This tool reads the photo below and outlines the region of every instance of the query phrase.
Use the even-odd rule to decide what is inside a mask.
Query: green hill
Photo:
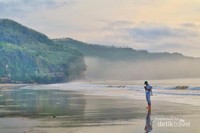
[[[0,22],[0,72],[1,82],[26,83],[30,83],[34,82],[39,83],[47,83],[62,82],[71,80],[76,79],[81,77],[86,69],[83,55],[77,50],[66,47],[63,48],[61,45],[54,44],[54,42],[45,35],[24,26],[18,23],[11,20],[5,19],[1,19]]]
[[[47,45],[53,44],[52,40],[51,40],[45,35],[41,33],[24,26],[14,21],[7,19],[0,19],[0,42],[6,42],[15,44],[20,45],[26,44],[29,45],[34,45],[45,44],[49,44]]]
[[[144,50],[135,50],[131,48],[123,48],[111,46],[107,46],[99,45],[89,44],[82,42],[69,38],[64,38],[60,39],[54,39],[54,42],[58,44],[61,44],[68,47],[75,49],[77,49],[85,55],[83,56],[96,57],[109,60],[149,60],[166,59],[173,60],[188,59],[192,59],[189,57],[183,56],[182,54],[176,53],[169,53],[165,52],[161,53],[149,53],[148,51]]]

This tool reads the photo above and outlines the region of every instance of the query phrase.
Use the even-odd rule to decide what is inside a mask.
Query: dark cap
[[[145,81],[144,84],[148,84],[148,81]]]

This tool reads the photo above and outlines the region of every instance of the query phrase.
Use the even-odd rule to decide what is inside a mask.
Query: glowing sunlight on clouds
[[[187,55],[200,57],[199,49],[200,49],[199,43],[200,37],[200,1],[198,0],[122,0],[57,0],[36,0],[32,1],[28,0],[0,0],[0,17],[13,19],[21,23],[46,34],[51,38],[66,37],[70,37],[90,43],[95,43],[107,45],[112,45],[126,47],[131,47],[137,49],[145,49],[154,52],[161,52],[165,51],[172,52],[179,52]]]

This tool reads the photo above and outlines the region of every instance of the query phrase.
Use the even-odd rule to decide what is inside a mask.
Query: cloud
[[[156,39],[161,40],[159,39],[174,38],[184,38],[193,37],[197,36],[197,33],[191,30],[183,28],[184,27],[171,27],[163,25],[155,24],[153,25],[148,25],[136,26],[133,28],[129,29],[130,36],[132,36],[132,37],[143,41],[144,39],[148,40],[152,40]]]
[[[188,28],[198,28],[198,25],[193,23],[181,23],[183,24],[179,24],[182,26]]]
[[[61,7],[67,5],[71,4],[76,0],[5,0],[0,0],[0,15],[7,16],[23,15],[27,14],[31,12],[34,12],[39,11],[45,9],[53,9]]]
[[[107,24],[104,28],[106,31],[106,29],[113,30],[122,30],[131,28],[134,24],[134,22],[122,20],[116,20],[118,21],[114,21]]]
[[[129,32],[130,37],[135,44],[139,43],[140,46],[151,51],[161,51],[180,52],[184,54],[189,55],[195,51],[195,49],[200,47],[199,46],[198,41],[200,37],[200,31],[196,28],[195,24],[189,23],[182,25],[170,25],[158,24],[154,24],[150,23],[152,24],[142,24],[136,25],[134,28],[130,28],[127,32]]]
[[[166,39],[181,39],[192,38],[196,38],[199,36],[199,32],[196,30],[197,26],[195,24],[191,23],[184,23],[179,25],[173,26],[174,25],[171,26],[158,23],[154,23],[142,22],[138,24],[133,22],[127,21],[116,21],[109,23],[103,29],[102,27],[103,32],[110,32],[110,36],[111,35],[115,36],[116,34],[121,35],[125,39],[130,38],[128,39],[133,40],[139,42],[151,42],[157,40],[155,41]]]
[[[95,41],[99,41],[100,44],[108,44],[116,45],[122,47],[131,47],[135,49],[143,49],[147,50],[151,52],[177,52],[185,54],[183,55],[195,56],[199,56],[198,51],[199,47],[200,48],[199,44],[200,32],[200,28],[197,24],[193,23],[183,23],[175,25],[168,25],[163,23],[143,22],[138,23],[134,22],[127,21],[113,21],[115,22],[107,23],[107,25],[102,30],[101,37],[97,37],[99,38]]]

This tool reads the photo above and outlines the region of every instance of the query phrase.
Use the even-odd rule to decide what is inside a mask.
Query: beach
[[[199,100],[197,95],[192,97],[181,95],[173,96],[175,95],[164,95],[156,92],[152,98],[152,108],[150,112],[145,108],[147,105],[142,91],[134,90],[130,90],[130,87],[116,84],[108,85],[85,83],[74,83],[70,84],[64,83],[66,84],[40,85],[27,85],[16,88],[5,86],[1,86],[1,103],[0,116],[1,114],[0,123],[0,132],[7,133],[57,133],[55,132],[64,133],[103,133],[101,132],[110,133],[137,133],[141,132],[164,133],[177,133],[181,132],[184,133],[193,132],[197,133],[200,132],[198,124],[200,117],[199,113],[200,111],[200,106],[197,104],[189,104],[184,102],[184,97],[192,102],[194,99]],[[138,88],[135,84],[134,87]]]

